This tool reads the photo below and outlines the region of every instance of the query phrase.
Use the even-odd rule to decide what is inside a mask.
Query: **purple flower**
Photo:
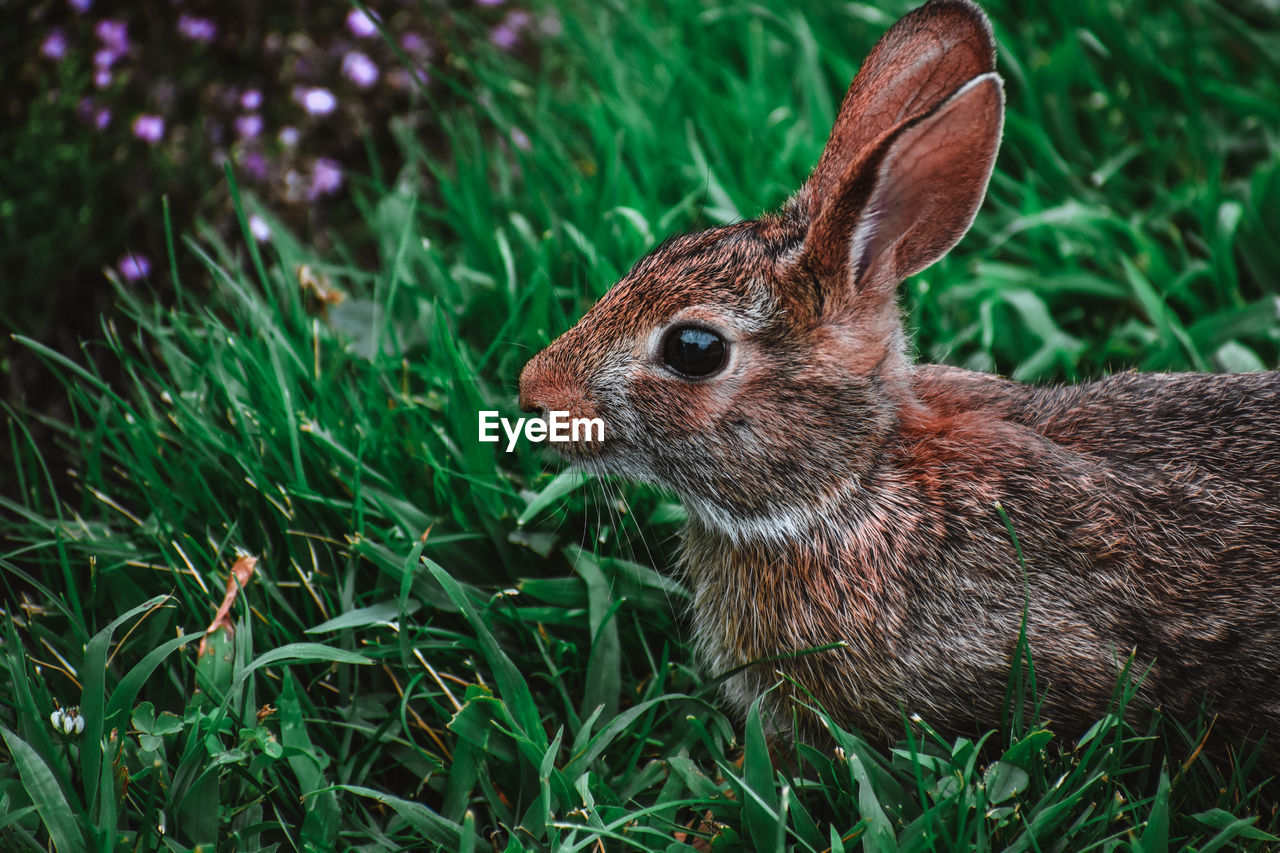
[[[351,33],[357,37],[364,38],[375,35],[378,31],[375,19],[361,9],[351,9],[346,18],[346,24]]]
[[[285,126],[278,132],[278,139],[281,145],[288,148],[296,147],[299,141],[300,133],[296,127],[289,126]]]
[[[248,219],[248,223],[249,229],[253,237],[260,242],[265,242],[271,237],[271,229],[266,221],[256,214],[251,214]]]
[[[94,78],[94,83],[96,87],[101,89],[109,86],[112,81],[112,75],[110,69],[106,67],[100,67],[95,71]]]
[[[248,89],[240,96],[240,104],[242,108],[248,111],[256,110],[261,106],[262,100],[262,96],[260,91],[256,89]]]
[[[119,58],[120,54],[110,48],[103,48],[96,51],[93,58],[94,64],[98,69],[109,69]]]
[[[117,264],[117,268],[122,277],[127,281],[137,281],[149,275],[151,268],[150,262],[145,256],[130,252],[120,258]]]
[[[322,116],[330,114],[336,108],[336,98],[328,89],[320,87],[295,89],[295,97],[309,114]]]
[[[260,115],[254,114],[247,114],[237,118],[234,123],[235,129],[238,136],[243,139],[252,139],[257,137],[261,132],[263,128],[263,121]]]
[[[155,144],[163,138],[165,127],[164,119],[159,116],[148,114],[139,114],[132,123],[132,131],[135,137],[150,144]]]
[[[241,166],[247,175],[257,181],[265,181],[269,172],[268,163],[264,155],[258,151],[249,151],[239,158]]]
[[[72,9],[78,13],[82,14],[88,11],[92,4],[92,0],[69,0],[69,4]]]
[[[365,89],[377,82],[379,75],[379,69],[369,57],[362,53],[353,51],[347,54],[344,58],[342,66],[342,74],[359,88]]]
[[[528,151],[532,149],[531,141],[524,131],[519,128],[512,128],[510,132],[510,139],[517,149],[524,151]]]
[[[316,160],[313,168],[310,187],[307,192],[307,199],[312,202],[322,195],[332,194],[342,187],[342,173],[339,164],[332,159],[321,157]]]
[[[110,124],[111,113],[108,108],[99,106],[94,98],[85,97],[81,100],[78,106],[77,112],[80,118],[88,124],[100,131],[106,128]]]
[[[426,43],[422,36],[415,32],[407,32],[402,34],[399,40],[400,45],[405,51],[413,53],[423,51],[426,47]]]
[[[177,26],[180,35],[192,41],[211,42],[217,37],[217,26],[212,20],[186,14],[182,14],[179,18]]]
[[[521,33],[530,25],[530,15],[526,12],[517,10],[507,14],[501,23],[492,30],[489,37],[491,42],[496,46],[504,50],[510,50],[518,43]]]
[[[40,49],[41,54],[48,58],[56,61],[61,59],[65,56],[67,49],[67,44],[64,32],[61,28],[55,28],[49,34],[43,42]]]
[[[516,31],[504,24],[501,24],[492,30],[489,37],[490,41],[496,46],[504,50],[510,50],[515,46],[518,41],[519,35]]]
[[[95,27],[95,34],[102,43],[117,54],[122,54],[128,52],[129,44],[126,22],[105,19],[98,22]]]
[[[475,0],[477,5],[486,6],[493,6],[500,5],[506,0]]]

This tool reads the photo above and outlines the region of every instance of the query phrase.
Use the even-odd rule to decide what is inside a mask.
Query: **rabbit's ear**
[[[838,191],[838,187],[849,166],[887,133],[904,121],[930,111],[968,81],[995,69],[995,45],[990,25],[982,10],[968,0],[933,0],[905,15],[882,36],[861,66],[842,103],[826,147],[809,180],[793,202],[802,215],[815,220],[827,200]]]
[[[893,305],[896,285],[903,279],[927,267],[954,246],[970,226],[985,195],[1001,137],[1003,118],[1003,87],[997,74],[988,72],[970,80],[926,114],[906,120],[886,134],[848,168],[809,227],[801,254],[802,263],[814,275],[828,309],[854,308],[859,313],[877,313]]]

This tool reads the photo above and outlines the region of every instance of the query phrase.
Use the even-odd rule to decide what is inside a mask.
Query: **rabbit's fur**
[[[887,740],[899,732],[904,710],[954,732],[998,724],[1024,605],[1029,600],[1028,635],[1048,718],[1076,731],[1101,716],[1132,652],[1144,702],[1187,712],[1208,697],[1224,731],[1280,730],[1280,375],[1121,375],[1074,387],[1033,387],[951,367],[914,364],[906,357],[895,286],[945,253],[965,233],[984,195],[1001,134],[1003,99],[989,23],[968,0],[938,0],[909,13],[882,38],[854,80],[815,173],[779,214],[670,240],[643,259],[571,329],[525,366],[520,385],[521,407],[604,419],[604,442],[552,445],[586,468],[658,484],[678,492],[689,511],[682,558],[694,596],[692,621],[702,662],[713,675],[767,657],[729,680],[726,693],[741,709],[785,675],[814,695],[840,722]],[[706,379],[685,379],[664,364],[664,334],[688,322],[716,332],[729,346],[725,367]],[[801,690],[788,681],[769,700],[789,719]],[[1007,513],[1025,554],[1027,599],[1022,571],[997,502]],[[788,657],[791,653],[836,642],[843,648]]]

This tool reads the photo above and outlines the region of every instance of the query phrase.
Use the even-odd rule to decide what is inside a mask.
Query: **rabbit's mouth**
[[[605,441],[575,442],[547,442],[547,449],[574,466],[595,475],[605,477],[621,477],[629,480],[663,485],[655,475],[651,466],[643,462],[635,446],[623,438],[611,435]]]

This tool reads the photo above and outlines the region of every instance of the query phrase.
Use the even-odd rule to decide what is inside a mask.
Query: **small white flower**
[[[84,718],[80,715],[78,705],[67,709],[57,708],[50,715],[51,726],[57,732],[65,736],[78,735],[83,732],[85,725]]]
[[[329,90],[322,87],[313,87],[302,90],[299,96],[299,100],[306,111],[313,115],[323,116],[332,113],[337,104],[336,97]]]
[[[376,21],[364,11],[359,9],[353,9],[347,14],[346,23],[348,28],[356,37],[365,38],[375,35],[378,31]]]
[[[254,238],[260,242],[265,242],[271,237],[271,230],[268,224],[263,218],[256,214],[251,214],[248,219],[249,230]]]
[[[379,70],[376,64],[365,54],[357,51],[352,51],[345,55],[342,66],[342,74],[359,88],[368,88],[378,81],[379,75]]]

